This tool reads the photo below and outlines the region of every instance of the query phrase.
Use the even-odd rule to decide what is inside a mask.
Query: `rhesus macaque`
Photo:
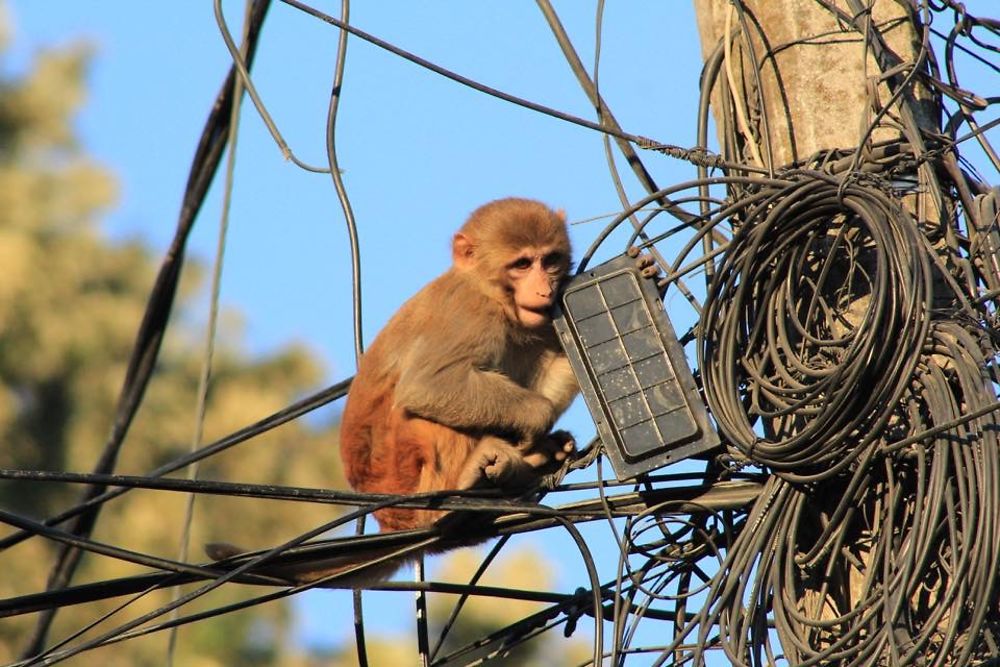
[[[476,210],[452,239],[452,267],[404,304],[365,353],[348,395],[340,429],[341,453],[348,482],[360,492],[399,494],[493,486],[509,490],[523,489],[573,453],[574,445],[567,433],[549,433],[556,419],[568,407],[579,388],[551,322],[551,309],[572,261],[564,214],[533,200],[510,198],[489,203]],[[440,511],[392,507],[375,512],[382,531],[428,527],[445,513]],[[359,559],[335,559],[303,571],[285,570],[301,581],[315,580],[371,556],[359,554]],[[351,577],[344,586],[386,577],[400,564],[394,561],[361,579]],[[208,552],[216,558],[234,554],[230,545],[211,545]]]
[[[389,322],[363,357],[349,393],[341,425],[341,454],[349,483],[358,491],[401,494],[450,489],[465,489],[488,483],[504,488],[524,487],[549,463],[562,460],[573,451],[573,443],[564,435],[549,433],[557,417],[567,408],[579,388],[551,323],[551,310],[570,265],[570,246],[563,212],[554,212],[539,202],[510,198],[492,202],[476,210],[452,239],[452,267],[409,300]],[[425,527],[441,516],[441,512],[388,507],[375,513],[383,531]]]

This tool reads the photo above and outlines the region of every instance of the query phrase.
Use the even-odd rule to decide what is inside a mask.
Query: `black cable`
[[[724,166],[738,171],[765,172],[763,170],[745,165],[725,163],[702,147],[691,149],[663,143],[606,126],[494,89],[435,64],[296,0],[281,0],[286,4],[402,58],[456,82],[509,103],[573,124],[626,140],[643,148],[663,153],[675,158],[713,167]]]
[[[88,500],[44,521],[45,526],[56,525],[128,492],[134,486],[149,486],[156,483],[148,481],[183,468],[192,463],[212,456],[274,428],[304,415],[345,395],[352,379],[347,379],[303,399],[277,412],[195,451],[190,452],[147,473],[140,482],[133,485],[123,483],[120,488],[104,491]],[[0,540],[0,552],[33,536],[30,531],[19,531]],[[82,481],[110,481],[113,477],[100,474],[91,474],[86,480],[77,473],[67,473],[66,481],[74,481],[69,478],[73,476]],[[12,479],[32,474],[26,471],[3,471]],[[50,472],[39,474],[39,482],[45,477],[59,474]]]
[[[552,607],[483,639],[492,646],[513,646],[589,613],[596,623],[593,661],[652,653],[654,664],[704,665],[710,651],[722,651],[733,664],[981,663],[1000,654],[1000,622],[996,618],[1000,540],[1000,413],[997,400],[998,314],[995,195],[965,171],[957,148],[974,137],[996,161],[987,133],[1000,123],[976,118],[1000,100],[963,90],[953,55],[962,49],[991,68],[1000,22],[972,16],[953,0],[917,1],[910,16],[918,41],[913,62],[903,63],[888,49],[864,3],[851,0],[851,14],[822,0],[844,28],[858,31],[892,88],[866,130],[893,124],[906,140],[822,152],[768,176],[705,152],[662,145],[620,130],[583,70],[581,81],[601,112],[599,124],[497,91],[421,59],[299,2],[284,2],[341,29],[342,46],[349,33],[480,92],[616,138],[629,156],[629,142],[689,160],[701,167],[697,180],[660,189],[636,160],[637,175],[650,192],[600,231],[580,262],[582,271],[624,220],[637,222],[630,241],[661,252],[662,287],[682,293],[695,312],[699,384],[728,449],[712,468],[747,481],[692,487],[683,476],[657,475],[631,493],[605,495],[612,481],[556,487],[591,496],[553,509],[492,498],[461,498],[445,493],[403,498],[284,487],[157,479],[344,395],[346,381],[139,478],[109,474],[150,373],[167,320],[188,234],[224,144],[225,126],[214,114],[208,121],[192,170],[177,232],[154,289],[127,374],[114,426],[95,475],[0,470],[0,478],[93,485],[85,502],[41,524],[6,512],[2,517],[20,530],[0,541],[0,550],[34,535],[158,569],[151,575],[65,588],[0,601],[2,613],[42,611],[217,576],[185,598],[71,647],[88,625],[31,659],[58,662],[94,647],[207,618],[313,587],[306,584],[164,623],[154,619],[226,582],[276,584],[266,566],[391,543],[398,554],[451,538],[429,533],[351,537],[302,545],[314,531],[274,548],[206,569],[117,548],[87,538],[100,505],[136,487],[357,505],[356,517],[390,503],[522,515],[499,517],[483,531],[497,537],[561,525],[575,535],[591,588],[572,597],[538,592]],[[628,516],[615,581],[599,586],[595,562],[572,523]],[[702,81],[698,144],[707,144],[709,95],[723,85],[724,49],[708,57]],[[912,105],[919,84],[950,117],[942,132],[917,125]],[[332,139],[344,65],[341,47],[328,116],[328,159],[336,182],[338,169]],[[633,647],[640,624],[667,621],[671,628],[658,647]],[[735,156],[740,142],[728,104],[722,104],[722,156]],[[913,217],[903,205],[915,176],[932,203]],[[946,9],[954,12],[953,29],[937,32],[928,25]],[[703,270],[707,288],[696,294],[683,283],[684,276]],[[603,619],[615,623],[613,650],[600,646]],[[573,67],[575,55],[561,26],[549,19]],[[930,43],[932,34],[945,42],[940,66]],[[751,29],[750,8],[738,6],[741,27]],[[664,208],[684,222],[661,226]],[[756,68],[775,56],[768,52],[751,57]],[[652,202],[662,206],[640,219],[635,215]],[[460,664],[461,650],[437,663]],[[44,644],[44,619],[32,646]],[[475,585],[452,592],[490,593]],[[355,320],[359,319],[361,296],[355,289]],[[53,527],[77,516],[70,530]],[[261,20],[268,2],[256,2]],[[971,132],[955,138],[963,123]]]

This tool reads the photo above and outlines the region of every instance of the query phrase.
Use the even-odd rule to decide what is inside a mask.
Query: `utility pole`
[[[774,487],[760,498],[750,516],[767,532],[745,572],[729,572],[748,586],[722,607],[745,610],[719,634],[730,659],[750,664],[779,653],[791,664],[978,664],[998,653],[997,526],[1000,522],[996,372],[997,204],[1000,194],[962,169],[954,139],[986,101],[956,84],[950,61],[954,39],[975,24],[963,24],[959,11],[941,63],[932,47],[928,5],[898,0],[694,0],[707,78],[714,82],[709,97],[721,153],[728,162],[759,168],[747,184],[728,185],[727,198],[748,200],[772,179],[800,185],[756,208],[760,217],[733,215],[733,253],[749,242],[779,246],[773,253],[758,251],[765,278],[747,287],[750,268],[736,283],[745,294],[777,295],[744,307],[744,348],[732,354],[733,389],[715,387],[717,375],[702,369],[707,399],[734,456],[773,475]],[[792,213],[824,218],[804,224],[775,224]],[[795,252],[797,273],[782,274],[784,252]],[[753,228],[766,216],[781,238]],[[859,341],[868,338],[874,343],[860,356]],[[730,407],[746,410],[734,420]],[[831,197],[809,194],[827,188]]]

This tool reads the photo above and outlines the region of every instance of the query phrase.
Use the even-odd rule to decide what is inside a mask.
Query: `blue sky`
[[[368,340],[400,302],[446,265],[450,234],[473,208],[490,199],[514,194],[544,199],[576,221],[621,208],[608,178],[599,135],[481,95],[354,39],[349,48],[338,135],[340,161],[358,222],[363,256],[365,330]],[[88,101],[79,121],[86,148],[119,176],[122,202],[108,217],[115,234],[140,234],[161,247],[171,235],[195,142],[229,61],[209,2],[183,2],[152,12],[145,3],[60,3],[57,12],[48,3],[12,2],[19,57],[43,45],[85,39],[96,47]],[[345,225],[328,176],[307,173],[284,161],[256,114],[248,108],[242,127],[222,298],[243,312],[252,349],[265,350],[291,339],[305,340],[325,358],[331,380],[353,372],[349,335],[350,295]],[[534,3],[384,3],[355,3],[351,20],[363,29],[494,87],[588,118],[594,116]],[[645,3],[625,15],[609,7],[602,68],[603,90],[625,128],[672,143],[693,143],[699,57],[695,39],[664,39],[671,25],[694,26],[688,3]],[[279,2],[270,11],[254,74],[262,97],[296,156],[312,165],[325,163],[323,134],[337,31]],[[562,2],[563,19],[586,63],[592,62],[593,7]],[[193,247],[205,258],[212,254],[218,204],[204,212]],[[650,166],[663,182],[693,177],[693,170],[661,156],[647,155]],[[642,63],[669,63],[669,80],[659,82]],[[226,18],[238,27],[243,5],[225,2]],[[586,246],[596,225],[574,230],[578,246]],[[627,108],[614,104],[621,97],[632,100]],[[333,13],[340,3],[325,3]]]
[[[481,95],[358,40],[350,41],[338,132],[339,159],[357,220],[363,259],[364,323],[366,343],[402,301],[447,266],[449,237],[473,208],[486,201],[508,195],[535,197],[566,210],[572,222],[620,211],[599,134]],[[85,39],[95,47],[87,101],[78,123],[86,150],[116,173],[122,187],[120,204],[108,215],[108,231],[116,236],[139,235],[160,249],[171,236],[193,151],[210,105],[230,63],[209,2],[48,2],[15,0],[7,4],[15,26],[10,65],[18,68],[40,47]],[[222,296],[224,302],[241,311],[250,350],[267,351],[292,341],[303,341],[323,359],[327,384],[354,374],[349,259],[346,228],[329,176],[306,173],[285,160],[248,103],[243,114]],[[352,24],[489,86],[586,118],[595,117],[534,2],[354,2]],[[690,2],[609,2],[604,18],[600,89],[625,130],[683,147],[694,144],[701,56]],[[338,31],[277,1],[269,13],[253,76],[268,109],[297,157],[311,164],[325,164],[324,125]],[[564,1],[554,3],[585,64],[593,64],[595,4]],[[321,593],[308,604],[323,606],[325,619],[303,630],[309,641],[334,642],[328,618],[347,614],[347,594]],[[193,238],[193,252],[208,261],[215,244],[220,192],[216,185]],[[692,166],[647,151],[641,157],[661,186],[695,178]],[[371,629],[399,627],[413,618],[408,601],[377,602]],[[578,405],[565,422],[583,441],[594,432],[588,416]],[[583,251],[603,225],[599,222],[572,226],[576,249]],[[237,35],[243,3],[226,0],[223,8]],[[644,194],[623,166],[625,186],[633,200]],[[968,88],[989,94],[996,82],[968,81]],[[315,6],[336,15],[340,3],[326,1]],[[564,541],[543,547],[552,554],[567,547]]]

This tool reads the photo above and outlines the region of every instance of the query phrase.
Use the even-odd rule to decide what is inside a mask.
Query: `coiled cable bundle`
[[[927,334],[932,296],[930,252],[912,216],[875,179],[842,183],[820,172],[800,171],[784,174],[781,180],[764,182],[739,200],[733,213],[734,236],[708,289],[698,347],[705,396],[720,430],[737,456],[769,468],[790,481],[814,481],[838,474],[878,438],[908,382]]]
[[[705,643],[714,637],[733,664],[767,664],[781,654],[791,664],[882,664],[909,664],[936,655],[936,664],[971,664],[995,655],[1000,639],[995,603],[1000,585],[1000,494],[1000,418],[996,409],[996,340],[987,305],[977,311],[931,247],[934,228],[919,225],[880,178],[837,180],[817,172],[796,171],[756,185],[743,183],[729,210],[734,232],[709,285],[697,344],[704,394],[732,455],[772,473],[708,587],[708,605],[676,634]]]
[[[876,664],[923,664],[948,665],[982,664],[1000,647],[1000,619],[996,607],[1000,552],[1000,419],[988,398],[998,379],[988,359],[994,352],[959,322],[934,321],[911,383],[897,406],[899,417],[883,434],[883,445],[872,449],[851,473],[812,484],[796,484],[771,476],[711,586],[708,609],[699,620],[702,640],[717,623],[719,642],[734,665],[764,664],[762,657],[782,653],[789,664],[831,664],[861,666]]]

